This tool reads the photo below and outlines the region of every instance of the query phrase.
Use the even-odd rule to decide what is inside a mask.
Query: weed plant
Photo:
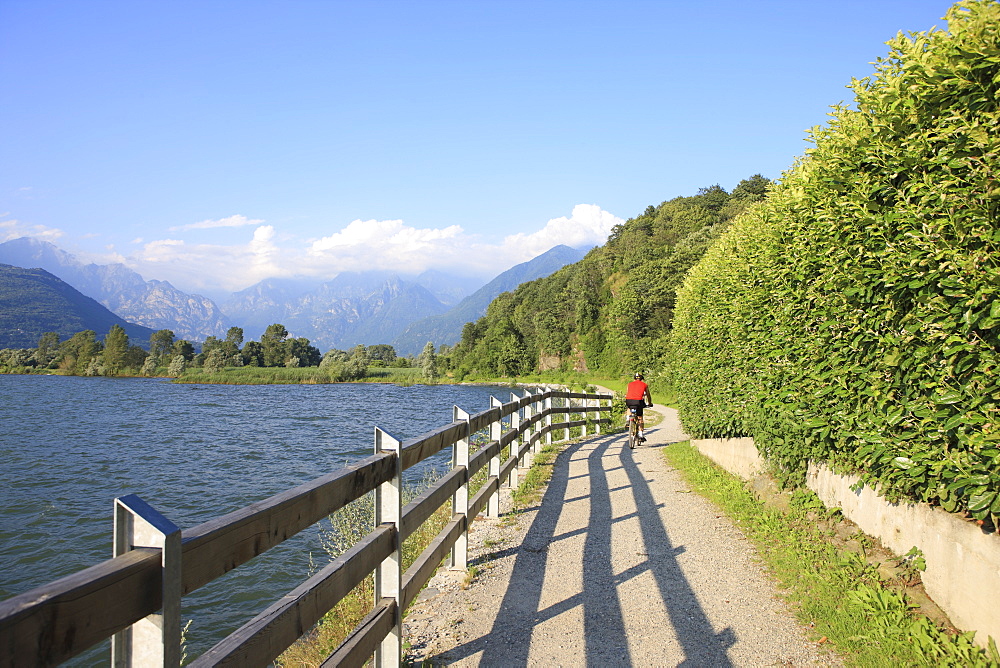
[[[369,575],[320,620],[310,633],[288,649],[274,663],[282,667],[318,666],[338,647],[373,608],[374,594],[373,576]],[[332,561],[352,547],[370,531],[374,521],[374,493],[369,493],[329,516],[326,528],[321,530],[320,541],[326,555]],[[451,501],[443,505],[409,537],[403,543],[403,569],[408,568],[452,518]],[[421,483],[404,489],[403,505],[409,502],[439,476],[432,472]]]
[[[310,634],[288,649],[275,663],[280,666],[317,666],[344,641],[373,606],[374,594],[373,577],[369,576],[323,617]],[[331,515],[320,535],[321,546],[329,559],[334,560],[359,542],[371,529],[374,519],[374,494],[369,493]],[[452,518],[451,501],[444,504],[403,543],[403,570],[409,567]],[[439,472],[430,472],[419,484],[408,487],[404,492],[403,505],[407,504],[441,477]],[[470,500],[488,479],[488,471],[486,466],[471,477],[469,487]],[[479,432],[470,439],[470,452],[474,453],[490,441],[486,432]],[[509,457],[509,446],[502,454]]]
[[[666,460],[681,472],[693,490],[717,504],[743,531],[781,583],[800,620],[812,627],[816,639],[834,646],[849,665],[869,667],[910,666],[1000,666],[1000,657],[991,639],[989,649],[984,650],[973,644],[974,633],[955,634],[916,614],[915,607],[903,593],[893,590],[881,581],[875,567],[860,554],[834,546],[816,525],[816,510],[822,507],[811,493],[796,493],[787,512],[770,507],[755,497],[740,480],[716,466],[685,442],[663,449]]]
[[[373,578],[369,576],[323,617],[313,630],[279,657],[275,665],[286,667],[313,666],[320,665],[353,630],[373,606],[374,591]],[[369,493],[330,516],[327,527],[321,532],[321,544],[327,556],[332,560],[345,552],[366,535],[373,523],[374,511],[374,495]],[[535,456],[533,464],[513,496],[514,513],[536,502],[541,490],[551,477],[553,461],[567,442],[546,445]],[[451,503],[447,502],[403,544],[403,569],[408,568],[452,518]],[[403,504],[407,503],[440,476],[436,473],[427,476],[422,483],[405,490]],[[487,470],[485,466],[471,478],[469,488],[470,500],[487,480]],[[487,433],[481,432],[474,435],[470,443],[470,450],[474,452],[489,442]],[[509,446],[501,453],[504,460],[511,455]],[[476,572],[470,571],[469,579],[474,579]]]
[[[533,462],[518,488],[512,493],[512,504],[515,510],[521,510],[537,502],[542,490],[551,478],[555,459],[558,454],[565,446],[567,442],[560,442],[543,446],[541,450],[535,454]]]

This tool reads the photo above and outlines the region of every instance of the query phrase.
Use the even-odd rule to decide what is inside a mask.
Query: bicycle
[[[636,407],[629,407],[628,410],[627,420],[628,432],[628,442],[630,449],[634,449],[639,441],[639,427]]]

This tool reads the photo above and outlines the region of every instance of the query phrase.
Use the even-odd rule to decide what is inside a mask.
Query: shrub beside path
[[[763,570],[750,543],[711,503],[690,492],[678,473],[666,464],[659,449],[685,439],[674,410],[656,405],[665,420],[647,431],[648,442],[630,451],[624,434],[598,436],[569,444],[554,462],[553,475],[540,503],[516,515],[498,520],[478,519],[470,536],[470,564],[478,572],[474,577],[442,568],[412,607],[404,623],[409,659],[417,664],[471,666],[789,666],[838,665],[838,660],[812,641],[778,595],[775,583]]]

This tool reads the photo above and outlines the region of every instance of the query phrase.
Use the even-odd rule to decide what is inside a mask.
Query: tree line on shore
[[[244,341],[244,330],[239,327],[230,327],[224,338],[208,336],[197,351],[194,342],[177,338],[171,329],[154,331],[146,347],[134,344],[120,325],[114,324],[102,340],[91,330],[84,330],[63,341],[56,332],[47,332],[40,337],[36,348],[0,349],[0,372],[15,373],[47,370],[82,376],[180,376],[189,368],[199,368],[206,373],[216,373],[232,367],[320,367],[334,380],[356,380],[366,377],[371,367],[419,367],[425,379],[434,379],[445,369],[447,357],[437,353],[430,341],[416,359],[398,356],[390,344],[358,345],[348,350],[332,349],[323,354],[305,337],[292,337],[283,325],[276,323],[267,327],[259,341]]]

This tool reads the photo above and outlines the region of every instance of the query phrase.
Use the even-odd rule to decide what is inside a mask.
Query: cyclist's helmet
[[[638,372],[637,371],[634,375],[634,379],[639,380],[644,380],[644,377],[642,373]]]

